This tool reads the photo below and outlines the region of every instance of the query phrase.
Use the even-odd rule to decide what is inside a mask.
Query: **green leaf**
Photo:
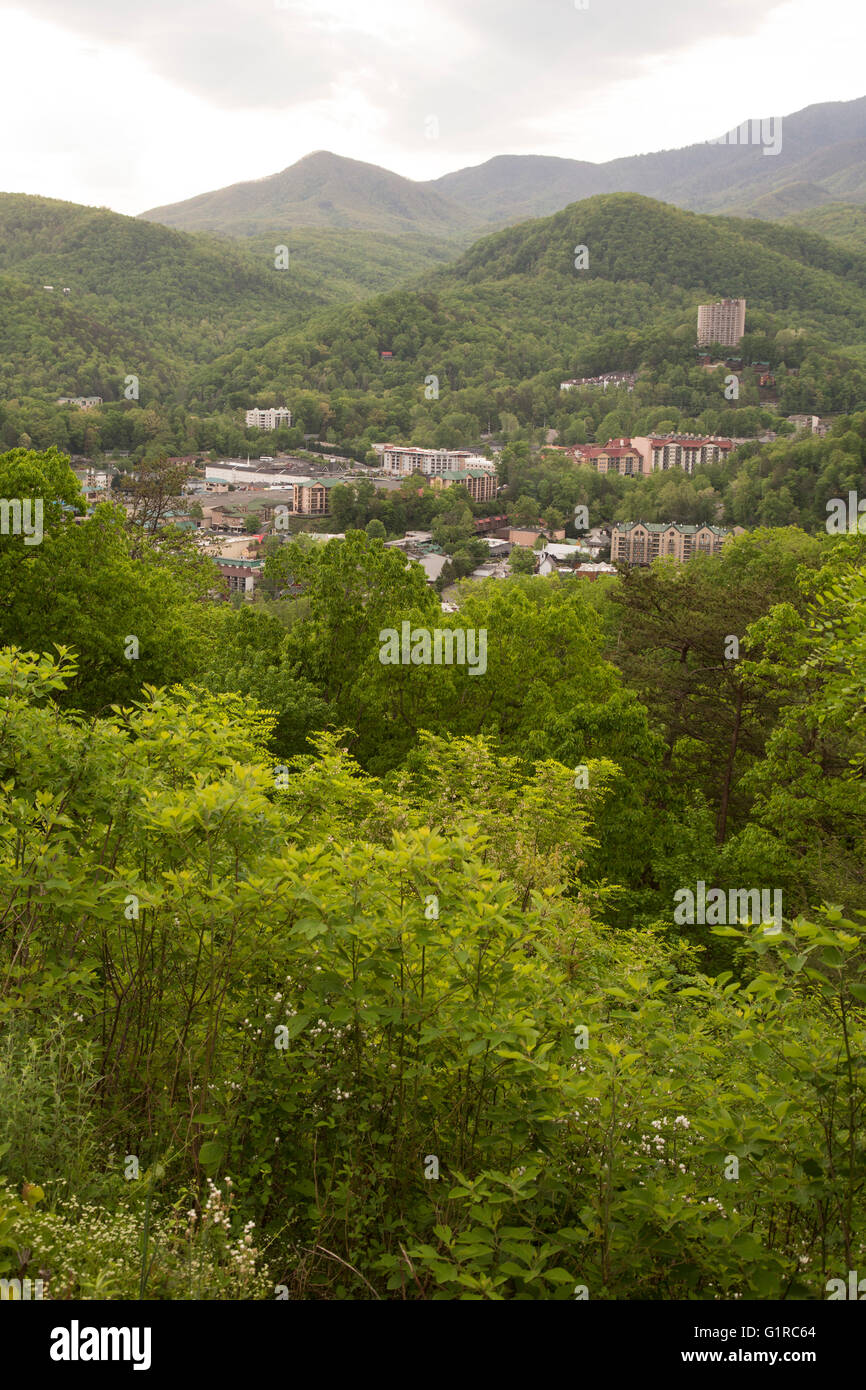
[[[212,1140],[204,1143],[199,1151],[199,1161],[204,1168],[216,1168],[222,1161],[225,1155],[225,1146],[222,1141]]]

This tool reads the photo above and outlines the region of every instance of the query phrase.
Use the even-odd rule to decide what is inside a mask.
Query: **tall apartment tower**
[[[714,304],[700,305],[698,310],[697,337],[699,346],[717,343],[730,347],[736,347],[744,335],[746,298],[722,299]]]

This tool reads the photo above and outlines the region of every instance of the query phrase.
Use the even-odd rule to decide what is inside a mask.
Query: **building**
[[[264,562],[260,559],[237,559],[220,556],[214,560],[221,575],[226,581],[229,593],[242,592],[246,598],[251,598],[256,584],[260,581]]]
[[[433,584],[439,579],[449,559],[445,554],[427,553],[417,557],[416,561],[423,569],[428,583]]]
[[[505,579],[511,576],[510,566],[508,560],[497,560],[492,559],[483,563],[471,572],[468,578],[473,581],[483,581],[487,579]]]
[[[510,527],[505,538],[512,545],[524,548],[533,548],[540,536],[546,540],[565,541],[565,529],[549,530],[538,527],[530,528]]]
[[[294,498],[292,510],[296,515],[327,515],[330,511],[330,490],[341,483],[342,479],[326,478],[297,478],[294,483]]]
[[[436,476],[451,471],[472,468],[496,473],[496,463],[481,455],[477,455],[465,450],[428,449],[411,446],[396,446],[392,444],[373,444],[374,451],[381,456],[383,471],[388,474],[405,477],[417,472],[425,476]]]
[[[731,347],[736,347],[744,335],[746,298],[727,298],[712,304],[700,305],[698,309],[697,328],[697,339],[699,347],[715,343]]]
[[[245,422],[247,427],[270,431],[283,426],[291,426],[293,416],[287,406],[267,409],[252,408],[245,412]]]
[[[642,461],[642,472],[647,473],[679,468],[688,474],[693,474],[696,468],[712,463],[724,462],[734,447],[731,439],[720,437],[705,437],[686,435],[673,435],[662,437],[634,437],[630,443],[640,453]]]
[[[100,406],[103,402],[102,396],[77,396],[75,397],[64,397],[58,398],[56,403],[59,405],[73,405],[80,409],[87,410]]]
[[[617,472],[629,476],[640,474],[645,471],[641,455],[630,439],[609,440],[606,446],[592,445],[577,445],[570,451],[577,463],[593,467],[599,473]]]
[[[485,470],[472,468],[468,469],[449,470],[433,477],[430,486],[434,489],[441,489],[456,485],[464,486],[474,502],[485,502],[495,499],[497,492],[497,480],[495,474]]]
[[[277,507],[282,506],[291,512],[294,504],[294,487],[287,487],[283,489],[271,489],[264,491],[249,491],[219,496],[219,500],[211,500],[211,495],[205,495],[201,501],[203,531],[212,529],[245,534],[247,517],[254,513],[264,527],[272,521]]]
[[[297,515],[322,516],[330,513],[329,491],[343,480],[336,478],[304,478],[295,476],[282,488],[235,492],[229,497],[222,495],[217,502],[202,501],[203,527],[244,532],[248,515],[254,514],[260,519],[263,528],[271,523],[278,525],[278,515]]]
[[[319,463],[314,460],[285,455],[269,462],[242,460],[222,460],[217,463],[206,462],[205,477],[207,483],[224,483],[239,487],[259,484],[280,487],[290,486],[295,477],[305,477],[320,474],[329,476],[326,462]],[[360,474],[367,476],[368,470],[359,467]],[[352,460],[343,460],[348,464]]]
[[[817,415],[795,414],[787,417],[788,421],[793,424],[797,432],[808,431],[816,435],[825,436],[829,427]]]
[[[608,385],[619,387],[626,387],[629,392],[633,390],[638,374],[631,372],[620,372],[618,373],[608,373],[600,376],[570,379],[560,383],[560,391],[566,391],[576,389],[591,388],[601,386],[603,390],[607,390]]]
[[[743,533],[744,528],[736,527],[732,532],[716,526],[672,523],[648,523],[638,521],[616,524],[613,529],[611,545],[611,561],[635,565],[648,565],[658,558],[671,558],[681,563],[696,554],[716,554],[732,536]]]
[[[604,576],[617,574],[615,566],[601,562],[596,563],[585,563],[577,566],[574,571],[575,577],[592,581]]]
[[[474,519],[474,526],[476,533],[480,536],[484,536],[499,531],[508,526],[508,519],[506,514],[497,515]]]
[[[734,446],[729,438],[673,435],[662,437],[639,437],[611,440],[605,445],[577,445],[569,451],[577,464],[593,467],[599,473],[615,472],[629,476],[645,476],[656,471],[664,471],[677,467],[691,475],[697,467],[724,461]]]

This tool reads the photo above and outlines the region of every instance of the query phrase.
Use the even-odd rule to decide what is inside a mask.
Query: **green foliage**
[[[50,1296],[132,1297],[136,1278],[147,1297],[263,1297],[281,1283],[296,1297],[361,1298],[570,1299],[579,1285],[601,1298],[821,1297],[825,1278],[856,1264],[862,1250],[862,1123],[866,921],[832,910],[769,938],[761,927],[736,931],[754,963],[714,980],[698,972],[693,946],[652,932],[612,933],[598,925],[606,897],[584,890],[581,867],[614,767],[590,764],[590,798],[572,789],[571,769],[547,760],[527,779],[520,759],[497,757],[484,740],[424,738],[405,770],[386,785],[364,775],[335,737],[324,737],[276,788],[262,750],[271,724],[235,699],[159,693],[86,729],[49,703],[64,671],[55,662],[3,658],[4,793],[0,811],[4,919],[16,918],[17,945],[4,941],[5,1017],[52,1036],[57,1001],[84,1015],[79,1034],[100,1061],[93,1120],[106,1152],[99,1202],[84,1203],[47,1179],[48,1211],[4,1193],[1,1231],[7,1271],[48,1278]],[[141,1155],[139,1178],[123,1181],[118,1153]],[[741,1165],[737,1183],[724,1181],[732,1156]],[[86,738],[88,759],[69,757]]]

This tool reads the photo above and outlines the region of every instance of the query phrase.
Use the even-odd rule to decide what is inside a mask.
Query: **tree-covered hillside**
[[[346,418],[341,437],[362,435],[371,419],[393,432],[405,433],[425,417],[435,426],[451,412],[466,413],[465,392],[478,402],[470,408],[481,428],[502,409],[513,412],[520,422],[542,423],[533,401],[544,394],[543,414],[552,410],[561,379],[605,370],[693,368],[697,304],[723,295],[747,296],[747,332],[779,344],[778,358],[799,363],[810,349],[834,347],[858,355],[866,342],[866,259],[795,229],[781,229],[758,222],[697,216],[633,195],[611,195],[588,200],[553,216],[482,238],[457,261],[409,287],[315,319],[302,332],[291,330],[211,363],[197,375],[189,396],[201,408],[214,408],[252,380],[257,388],[325,392]],[[427,400],[425,382],[430,373],[437,377],[438,398]],[[577,247],[587,247],[588,267],[575,268]],[[840,401],[840,408],[854,408],[854,398]],[[713,381],[715,400],[723,393]],[[510,404],[498,403],[507,391]]]
[[[838,242],[850,249],[861,252],[866,251],[866,206],[859,204],[828,203],[820,208],[782,214],[778,220],[786,224],[798,225],[832,241]]]
[[[760,529],[682,567],[669,559],[598,585],[567,576],[494,580],[461,589],[458,612],[444,613],[419,566],[359,530],[317,546],[289,540],[267,556],[276,602],[213,603],[217,572],[175,531],[155,537],[108,503],[76,523],[77,484],[61,454],[16,450],[0,456],[0,496],[43,499],[40,541],[5,527],[0,543],[0,1277],[43,1279],[45,1299],[141,1299],[818,1301],[863,1263],[866,1004],[866,602],[866,537]],[[430,630],[464,642],[483,662],[424,660]],[[383,662],[383,638],[410,629],[410,657]]]
[[[335,155],[327,151],[313,152],[277,174],[206,193],[173,205],[149,209],[140,218],[191,231],[215,231],[239,237],[275,232],[288,227],[360,231],[367,230],[391,236],[410,234],[451,238],[485,222],[427,186],[371,164]]]
[[[302,324],[318,308],[381,291],[457,253],[456,249],[429,236],[397,237],[288,228],[278,243],[267,237],[240,243],[184,233],[101,209],[23,195],[0,195],[0,293],[4,299],[3,340],[0,349],[0,398],[98,394],[111,401],[122,398],[126,373],[139,374],[142,402],[177,401],[194,367],[241,343],[248,344],[255,330],[266,324]]]
[[[347,234],[317,230],[288,238],[288,270],[275,270],[266,240],[252,237],[245,248],[81,208],[67,233],[56,204],[44,229],[34,223],[33,248],[23,232],[39,210],[24,200],[6,256],[5,289],[10,315],[0,428],[6,443],[96,450],[114,445],[182,452],[246,447],[239,410],[252,403],[291,405],[301,433],[318,434],[362,457],[373,440],[387,438],[438,445],[482,447],[482,433],[505,437],[553,426],[567,444],[600,434],[615,402],[582,392],[560,393],[562,379],[614,370],[640,371],[635,402],[675,413],[675,422],[715,413],[720,432],[752,435],[774,415],[750,376],[744,376],[736,401],[725,398],[723,377],[700,369],[694,351],[697,304],[729,294],[747,296],[745,362],[764,360],[778,373],[775,402],[781,412],[848,413],[862,405],[866,352],[866,256],[794,227],[687,213],[636,195],[607,195],[487,237],[443,267],[448,246],[434,241],[383,243],[371,259],[362,243],[346,245]],[[128,371],[141,375],[141,402],[123,402],[124,426],[95,415],[79,428],[52,404],[60,394],[99,394],[117,401]],[[68,299],[41,289],[58,263],[73,284]],[[403,288],[380,294],[367,293],[392,274],[416,274]],[[89,267],[78,285],[73,272],[78,262]]]

